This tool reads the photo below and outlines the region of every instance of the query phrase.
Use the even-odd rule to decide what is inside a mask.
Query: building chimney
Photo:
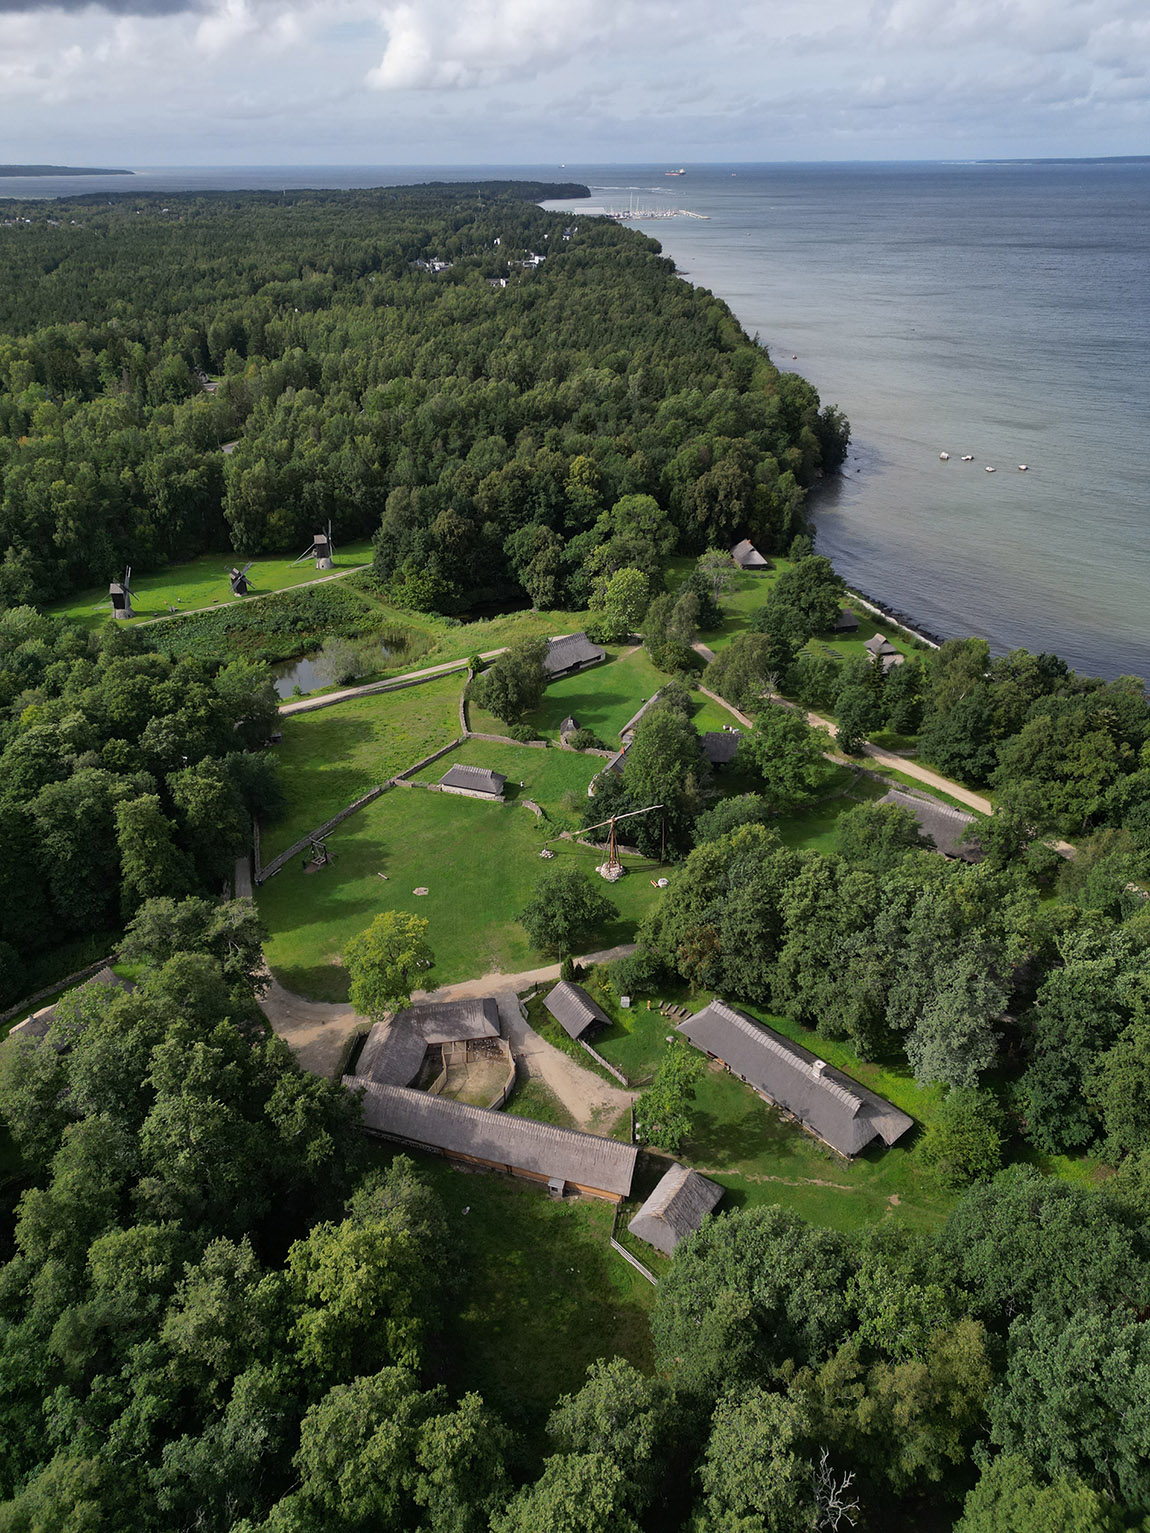
[[[812,1064],[812,1068],[816,1077],[821,1077],[827,1069],[827,1062],[821,1059],[815,1059]]]

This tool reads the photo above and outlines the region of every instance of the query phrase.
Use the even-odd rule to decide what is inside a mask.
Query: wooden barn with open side
[[[913,1126],[913,1118],[800,1045],[716,998],[705,1008],[679,1025],[679,1031],[696,1047],[721,1063],[770,1103],[794,1117],[803,1128],[845,1158],[852,1158],[878,1138],[889,1147]]]
[[[583,1040],[612,1025],[612,1020],[592,998],[583,987],[573,982],[559,981],[544,999],[544,1005],[573,1040]]]
[[[548,648],[541,665],[547,679],[551,680],[570,675],[606,660],[606,651],[591,641],[584,632],[548,639]]]
[[[366,1132],[417,1149],[438,1153],[451,1160],[528,1179],[548,1187],[554,1194],[569,1189],[617,1203],[630,1194],[639,1149],[633,1145],[473,1106],[403,1087],[390,1086],[356,1077],[344,1077],[345,1087],[363,1090],[363,1121]]]

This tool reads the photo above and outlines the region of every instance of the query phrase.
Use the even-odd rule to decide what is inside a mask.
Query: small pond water
[[[270,668],[277,695],[282,700],[289,700],[295,693],[297,688],[304,695],[332,685],[332,678],[322,666],[322,656],[317,652],[312,655],[274,665]],[[381,667],[394,654],[387,644],[381,644],[379,648]]]

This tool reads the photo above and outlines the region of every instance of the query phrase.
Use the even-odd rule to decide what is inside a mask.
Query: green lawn
[[[600,854],[564,841],[554,841],[555,860],[545,864],[537,855],[549,828],[518,803],[494,804],[413,787],[393,789],[339,826],[327,840],[335,862],[314,874],[305,874],[296,859],[257,892],[258,906],[272,934],[265,950],[272,969],[288,988],[318,1000],[345,999],[347,978],[338,958],[344,942],[385,909],[405,910],[430,920],[430,942],[439,962],[428,982],[440,985],[497,970],[511,974],[553,961],[530,946],[517,919],[544,868],[572,861],[592,877]],[[590,948],[632,941],[638,921],[661,892],[651,886],[657,867],[644,859],[627,858],[628,875],[606,891],[621,912],[587,942]],[[582,757],[519,748],[521,757],[580,762]],[[428,896],[413,895],[415,887],[428,887]]]
[[[402,690],[349,699],[324,709],[287,716],[282,719],[283,742],[275,748],[288,805],[284,816],[263,828],[262,855],[264,863],[365,792],[459,736],[458,703],[462,687],[462,675],[453,673]]]
[[[559,727],[564,718],[571,714],[581,727],[591,729],[612,749],[621,744],[619,731],[654,693],[667,684],[669,677],[654,667],[644,649],[622,650],[611,648],[607,662],[548,684],[541,706],[524,719],[543,738],[558,739]],[[717,731],[736,722],[728,709],[695,692],[692,720],[700,732]],[[469,704],[469,723],[474,732],[506,733],[507,725],[473,704]]]
[[[540,1080],[531,1078],[520,1078],[504,1110],[513,1115],[570,1129],[578,1127],[575,1119],[552,1089]]]
[[[509,803],[518,804],[530,800],[540,805],[555,822],[548,833],[553,835],[559,830],[576,827],[587,802],[587,788],[592,778],[604,765],[603,758],[572,751],[508,744],[472,739],[464,742],[456,751],[425,768],[411,780],[418,784],[437,784],[448,769],[457,763],[484,767],[506,775],[505,796]],[[478,801],[464,800],[466,806]]]
[[[232,595],[227,572],[248,563],[247,558],[233,553],[208,554],[189,562],[153,574],[134,573],[132,579],[132,605],[137,617],[143,619],[169,615],[171,609],[190,611],[216,604],[224,606],[244,601]],[[323,578],[327,574],[370,565],[372,554],[369,540],[339,548],[332,572],[316,571],[313,559],[293,565],[294,555],[257,558],[248,574],[252,595],[257,596],[301,586]],[[111,615],[106,586],[91,589],[50,605],[45,610],[54,615],[68,616],[95,628]],[[116,570],[115,578],[120,578],[123,570]]]
[[[654,1366],[648,1316],[656,1291],[609,1248],[613,1205],[591,1198],[552,1200],[543,1188],[493,1174],[460,1172],[435,1157],[416,1155],[416,1161],[444,1204],[461,1275],[459,1294],[450,1307],[442,1349],[442,1374],[454,1393],[474,1390],[524,1434],[530,1453],[544,1451],[542,1432],[548,1413],[559,1396],[580,1389],[588,1366],[600,1357],[623,1356],[646,1373]]]

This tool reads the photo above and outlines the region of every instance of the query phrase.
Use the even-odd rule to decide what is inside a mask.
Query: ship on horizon
[[[685,168],[680,168],[676,170],[669,170],[664,172],[665,176],[681,176],[685,175]]]

